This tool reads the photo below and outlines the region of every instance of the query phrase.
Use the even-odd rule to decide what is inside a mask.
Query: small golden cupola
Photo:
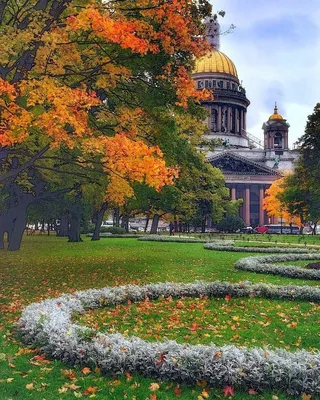
[[[284,151],[288,150],[288,131],[290,126],[282,115],[278,113],[277,105],[275,102],[274,113],[269,117],[268,121],[263,124],[262,128],[264,131],[264,146],[265,150],[274,152],[275,156],[282,156]]]
[[[283,116],[278,113],[278,110],[277,105],[275,102],[274,113],[269,117],[269,121],[272,120],[284,120]]]

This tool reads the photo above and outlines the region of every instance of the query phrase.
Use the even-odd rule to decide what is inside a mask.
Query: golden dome
[[[275,105],[274,112],[269,118],[269,120],[282,120],[284,119],[283,116],[278,113],[278,110],[277,105]]]
[[[223,73],[232,75],[237,78],[238,78],[237,72],[236,68],[234,64],[230,59],[230,58],[223,53],[215,49],[212,50],[212,51],[203,57],[202,57],[196,61],[195,69],[194,69],[193,73]]]

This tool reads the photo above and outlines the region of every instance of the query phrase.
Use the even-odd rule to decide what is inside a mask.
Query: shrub
[[[258,273],[262,273],[278,275],[287,277],[303,279],[309,279],[316,280],[320,279],[320,270],[316,270],[301,268],[296,266],[280,265],[273,264],[286,261],[311,260],[316,260],[320,259],[319,253],[310,253],[308,254],[286,254],[282,255],[260,256],[254,256],[245,258],[240,260],[236,263],[235,267],[240,270],[244,270]]]
[[[302,299],[320,303],[320,289],[306,286],[284,286],[244,283],[233,284],[218,282],[198,282],[191,284],[160,283],[142,286],[130,285],[78,292],[32,304],[25,309],[18,324],[18,329],[25,343],[37,345],[47,354],[66,363],[80,366],[87,365],[99,367],[104,374],[119,375],[128,372],[137,372],[145,376],[161,379],[189,383],[205,380],[209,385],[245,387],[259,391],[268,390],[281,390],[296,396],[302,393],[320,395],[320,354],[299,350],[293,353],[282,349],[256,348],[252,349],[230,345],[219,347],[213,344],[209,346],[198,345],[178,344],[174,341],[150,343],[135,337],[126,338],[119,334],[105,335],[94,330],[71,323],[72,312],[83,312],[89,308],[97,308],[107,305],[113,305],[130,301],[141,301],[146,298],[193,296],[207,295],[220,297],[227,295],[244,297],[253,294],[260,297]]]
[[[221,231],[228,232],[234,232],[245,227],[245,223],[241,217],[237,216],[227,215],[229,216],[224,217],[221,221],[217,226],[217,229]]]
[[[207,250],[226,251],[234,252],[267,253],[274,253],[303,254],[307,253],[318,254],[315,250],[304,248],[296,248],[274,247],[261,247],[237,246],[237,247],[225,245],[223,246],[217,243],[206,243],[203,248]]]
[[[170,236],[151,235],[147,236],[142,236],[137,240],[144,241],[169,242],[188,243],[206,243],[210,241],[208,238],[204,239],[194,237],[182,236]],[[218,245],[223,246],[233,246],[234,242],[230,240],[218,240],[214,239],[211,241]]]

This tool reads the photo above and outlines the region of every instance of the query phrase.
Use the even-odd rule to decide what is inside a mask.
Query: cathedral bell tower
[[[288,131],[290,126],[284,118],[278,113],[278,109],[275,103],[274,113],[269,117],[268,121],[263,124],[262,128],[264,131],[264,149],[268,152],[274,152],[274,156],[279,156],[283,155],[285,150],[286,151],[289,149],[288,144]]]

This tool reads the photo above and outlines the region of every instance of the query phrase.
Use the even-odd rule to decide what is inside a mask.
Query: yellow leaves
[[[25,386],[27,390],[34,390],[35,389],[34,384],[35,383],[28,383],[30,384],[26,384]]]
[[[160,386],[158,383],[151,383],[149,387],[149,390],[154,391],[155,391],[159,390]]]
[[[17,356],[18,356],[26,354],[34,353],[34,350],[27,348],[20,348],[17,350],[19,351],[14,354]]]
[[[284,190],[285,181],[285,177],[278,179],[272,183],[272,185],[266,190],[265,195],[266,195],[263,201],[263,209],[267,211],[268,216],[274,216],[283,219],[283,220],[297,225],[301,225],[300,218],[294,216],[289,213],[285,206],[280,200],[279,196]]]
[[[312,395],[309,395],[305,393],[302,393],[301,399],[304,400],[311,400],[312,399]]]
[[[71,380],[75,378],[76,376],[75,371],[71,369],[67,370],[61,370],[62,375]]]
[[[162,153],[158,146],[149,147],[141,141],[136,141],[129,138],[124,134],[118,134],[113,137],[100,139],[105,142],[105,157],[103,161],[105,172],[109,174],[110,178],[110,182],[107,189],[106,199],[110,202],[118,205],[123,204],[126,198],[132,197],[134,193],[129,182],[135,181],[141,183],[143,182],[159,191],[163,186],[172,184],[174,179],[177,175],[177,169],[166,167],[165,162],[162,158]]]
[[[16,90],[14,86],[7,81],[1,78],[0,79],[0,96],[3,96],[3,94],[6,94],[10,100],[14,100],[16,97]]]

